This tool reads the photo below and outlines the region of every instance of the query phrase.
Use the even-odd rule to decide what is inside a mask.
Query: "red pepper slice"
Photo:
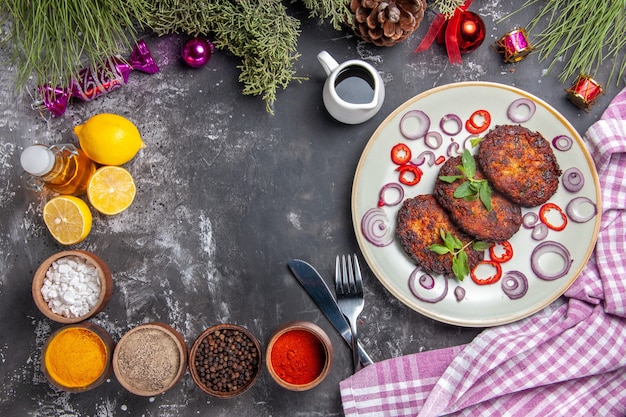
[[[539,215],[541,222],[545,224],[549,228],[556,231],[560,231],[564,230],[568,223],[566,214],[563,211],[559,206],[553,203],[546,203],[540,208]],[[548,213],[553,210],[558,212],[562,220],[560,224],[551,224],[548,218]]]
[[[402,143],[399,143],[392,147],[391,154],[391,159],[393,163],[397,165],[401,165],[405,164],[411,160],[411,152],[410,148],[406,145]]]
[[[493,244],[489,247],[490,259],[495,262],[502,263],[506,262],[512,259],[513,255],[513,249],[511,244],[507,240],[502,242],[498,242]]]
[[[440,155],[440,156],[436,158],[435,163],[435,165],[439,165],[446,161],[446,157],[444,155]]]
[[[489,126],[491,122],[491,117],[489,112],[485,110],[481,109],[474,112],[465,123],[466,130],[472,134],[476,134],[484,132]],[[483,117],[483,122],[479,125],[477,124],[475,118],[479,116]]]
[[[501,279],[502,273],[502,268],[500,263],[493,261],[483,260],[471,270],[470,275],[472,279],[476,284],[481,285],[487,285],[492,284],[497,282]],[[477,276],[476,273],[477,270],[481,265],[491,267],[495,269],[495,273],[490,276],[483,278]]]
[[[417,184],[421,179],[423,173],[421,169],[415,165],[409,164],[404,164],[395,170],[400,172],[399,177],[399,181],[403,184],[408,186],[412,186]]]

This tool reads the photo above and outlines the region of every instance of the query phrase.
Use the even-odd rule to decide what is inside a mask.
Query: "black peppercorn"
[[[199,382],[208,389],[214,391],[218,394],[233,394],[240,390],[245,389],[253,380],[259,368],[258,353],[255,343],[246,334],[237,330],[227,328],[208,333],[200,342],[193,361]]]

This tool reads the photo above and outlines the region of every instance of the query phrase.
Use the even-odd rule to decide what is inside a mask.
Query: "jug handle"
[[[327,51],[323,50],[317,56],[318,60],[324,69],[327,76],[330,75],[333,70],[339,66],[337,62]]]

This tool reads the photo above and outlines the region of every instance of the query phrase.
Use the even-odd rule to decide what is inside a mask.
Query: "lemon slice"
[[[101,113],[91,117],[84,123],[74,127],[74,132],[78,139],[81,148],[89,158],[101,165],[121,165],[131,160],[145,145],[141,138],[140,133],[135,124],[125,117],[116,114],[108,113]]]
[[[133,201],[136,193],[136,187],[133,179],[131,175],[126,169],[116,166],[104,166],[97,169],[89,181],[87,189],[87,194],[89,201],[94,209],[105,215],[112,215],[120,213],[128,208]]]
[[[87,203],[78,197],[62,195],[53,198],[46,203],[43,210],[43,216],[45,224],[54,238],[60,243],[64,245],[70,245],[78,243],[85,239],[90,232],[92,225],[92,215]]]

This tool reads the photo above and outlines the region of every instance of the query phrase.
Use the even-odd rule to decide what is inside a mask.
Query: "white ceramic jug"
[[[383,80],[375,68],[362,60],[349,60],[340,64],[326,51],[321,51],[317,57],[327,75],[323,91],[323,102],[330,115],[339,121],[348,124],[358,124],[364,122],[374,116],[382,106],[385,94]]]

